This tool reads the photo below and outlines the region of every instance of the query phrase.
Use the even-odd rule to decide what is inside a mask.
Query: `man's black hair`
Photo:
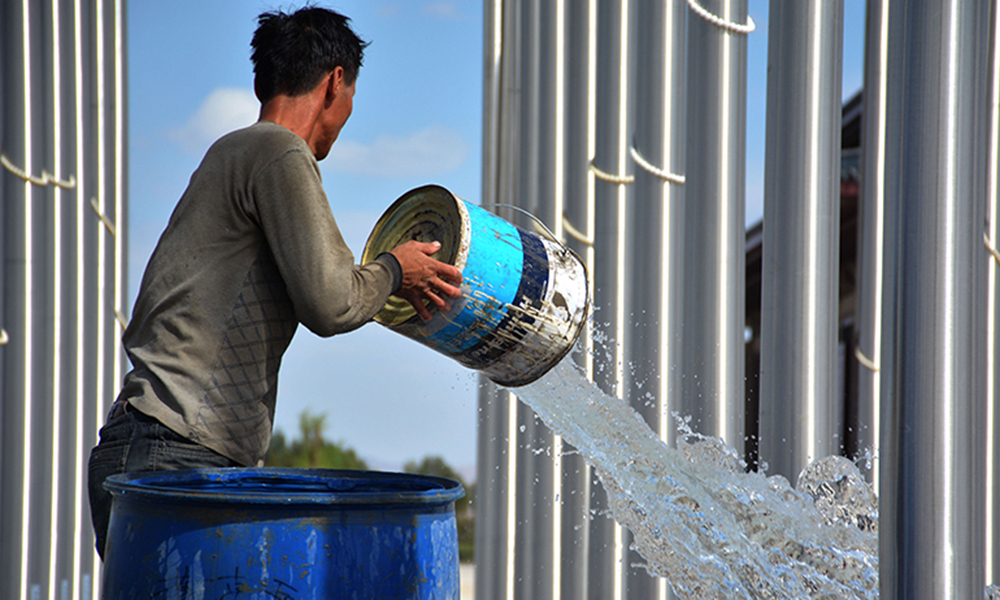
[[[277,10],[259,15],[257,28],[251,41],[255,78],[255,85],[259,99],[264,102],[280,94],[291,96],[301,95],[315,88],[322,78],[338,66],[344,69],[345,83],[349,85],[355,81],[363,60],[363,52],[368,43],[360,39],[349,26],[350,18],[329,9],[314,7],[304,7],[290,14]]]

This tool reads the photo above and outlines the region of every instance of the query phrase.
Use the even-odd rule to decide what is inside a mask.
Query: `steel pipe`
[[[987,147],[984,123],[988,123],[985,86],[988,3],[957,0],[944,6],[929,0],[890,5],[888,12],[887,104],[885,174],[886,242],[895,248],[885,269],[895,272],[887,289],[887,334],[883,344],[895,349],[892,355],[883,357],[881,408],[882,415],[880,481],[880,579],[882,599],[952,599],[981,597],[984,578],[985,369],[983,231]]]
[[[839,183],[840,159],[842,20],[843,8],[841,2],[804,2],[776,0],[769,7],[768,81],[761,334],[760,459],[770,465],[770,473],[781,474],[794,481],[801,469],[813,459],[839,453],[840,442],[835,433],[842,429],[843,405],[835,395],[838,334]]]
[[[685,186],[657,175],[656,170],[683,175],[685,168],[685,36],[687,9],[685,2],[668,1],[664,3],[644,3],[637,6],[635,62],[637,74],[635,87],[636,105],[634,134],[627,142],[635,176],[633,200],[628,204],[626,215],[629,234],[626,249],[625,276],[628,283],[630,324],[624,358],[629,367],[624,374],[624,386],[631,404],[664,439],[672,439],[671,410],[677,410],[675,396],[680,389],[681,318],[683,273]]]
[[[987,340],[986,389],[985,400],[987,407],[985,528],[986,536],[985,559],[987,585],[1000,585],[1000,495],[995,491],[1000,483],[1000,390],[996,376],[1000,373],[1000,276],[1000,254],[997,250],[1000,237],[1000,6],[994,3],[989,36],[989,111],[986,207],[986,227],[984,241],[989,251],[986,261],[987,301],[986,308]]]
[[[523,3],[521,7],[521,35],[518,50],[521,68],[517,75],[520,89],[521,114],[516,126],[520,129],[517,171],[518,192],[514,203],[529,212],[549,227],[553,226],[557,212],[561,213],[561,198],[556,198],[556,152],[559,147],[556,96],[560,84],[556,76],[559,54],[559,26],[554,3]],[[553,485],[562,478],[556,471],[553,457],[561,450],[559,441],[526,405],[518,404],[516,501],[517,505],[517,532],[514,584],[514,598],[545,597],[553,592],[554,545],[553,528],[557,514],[553,502]],[[521,227],[531,230],[538,225],[519,212],[515,220]]]
[[[483,380],[479,393],[478,451],[477,458],[476,540],[475,545],[477,561],[476,596],[487,599],[513,598],[513,585],[516,518],[514,491],[517,478],[517,420],[518,402],[512,395]],[[518,86],[511,80],[517,68],[517,53],[509,51],[519,36],[519,12],[517,3],[498,0],[488,5],[484,13],[484,35],[486,55],[486,66],[484,74],[484,113],[482,203],[486,205],[513,203],[513,177],[516,154],[511,150],[518,137],[507,123],[516,122],[519,112]],[[509,219],[513,212],[506,209],[499,212]]]
[[[590,273],[594,267],[594,180],[587,165],[595,147],[593,126],[596,44],[596,0],[578,0],[565,3],[563,55],[564,66],[563,77],[564,85],[560,104],[563,108],[562,157],[562,238],[581,258]],[[553,592],[553,598],[590,598],[588,587],[591,497],[594,492],[592,482],[595,476],[583,456],[567,445],[563,445],[560,461],[562,479],[556,501],[561,512],[559,526],[561,530],[552,532],[559,540],[555,566],[557,588]],[[587,327],[580,343],[580,351],[572,357],[593,378],[593,332]],[[592,286],[589,291],[592,298],[594,292]]]
[[[685,144],[685,34],[688,8],[682,0],[670,0],[662,3],[638,3],[636,7],[635,48],[635,120],[630,139],[625,140],[634,170],[634,195],[627,203],[625,214],[628,231],[624,268],[628,291],[628,326],[624,337],[623,360],[628,367],[623,372],[624,395],[631,405],[664,440],[671,440],[674,429],[671,411],[676,410],[681,377],[681,336],[684,260],[684,185],[662,177],[665,172],[683,177]],[[623,573],[630,598],[667,598],[668,590],[665,581],[650,578],[645,572],[630,570]],[[640,565],[643,559],[634,551],[627,551],[625,562]],[[623,531],[623,535],[631,547],[631,534]]]
[[[742,450],[744,437],[745,212],[747,45],[746,35],[725,29],[692,13],[688,27],[687,78],[687,121],[686,213],[678,228],[684,230],[683,318],[682,375],[676,383],[678,390],[676,408],[681,415],[692,417],[691,426],[697,431],[724,439],[727,444]],[[747,23],[747,1],[703,2],[705,9],[731,23]]]
[[[874,0],[868,3],[866,21],[863,127],[863,174],[859,205],[858,266],[858,285],[856,295],[855,335],[857,342],[855,356],[846,357],[859,363],[858,382],[857,421],[854,425],[856,446],[871,457],[871,471],[867,470],[876,489],[878,485],[878,435],[881,419],[880,411],[881,367],[886,357],[882,352],[891,352],[892,348],[883,346],[883,308],[884,304],[886,252],[892,250],[885,245],[885,167],[886,151],[885,124],[887,116],[886,89],[889,76],[886,63],[888,56],[888,0]]]
[[[596,352],[605,369],[594,374],[594,383],[610,394],[623,398],[625,373],[624,342],[626,333],[628,283],[625,278],[627,229],[626,210],[631,197],[632,165],[628,155],[629,136],[632,130],[633,104],[631,81],[634,40],[633,2],[629,0],[598,2],[596,30],[595,148],[591,163],[595,174],[595,234],[593,279],[596,332],[603,341]],[[600,486],[594,486],[591,501],[591,512],[598,515],[590,524],[588,588],[590,597],[620,599],[626,597],[626,579],[631,568],[626,558],[628,551],[627,533],[607,515],[607,497]]]

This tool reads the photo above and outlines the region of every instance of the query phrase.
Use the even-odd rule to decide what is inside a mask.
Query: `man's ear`
[[[338,65],[329,75],[327,81],[326,100],[331,103],[344,88],[344,68]]]

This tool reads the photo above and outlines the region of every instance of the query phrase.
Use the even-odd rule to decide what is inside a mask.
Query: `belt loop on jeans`
[[[129,403],[125,400],[116,400],[112,405],[108,415],[107,421],[109,422],[123,416],[129,412]]]

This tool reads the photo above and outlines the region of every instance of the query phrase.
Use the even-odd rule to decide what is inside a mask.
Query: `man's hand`
[[[395,295],[409,301],[421,318],[426,321],[433,317],[423,302],[427,300],[443,312],[449,312],[450,305],[445,298],[458,299],[463,294],[458,286],[462,281],[462,273],[455,267],[430,257],[442,247],[439,242],[426,243],[412,240],[397,247],[390,252],[398,259],[402,272],[402,283]]]

